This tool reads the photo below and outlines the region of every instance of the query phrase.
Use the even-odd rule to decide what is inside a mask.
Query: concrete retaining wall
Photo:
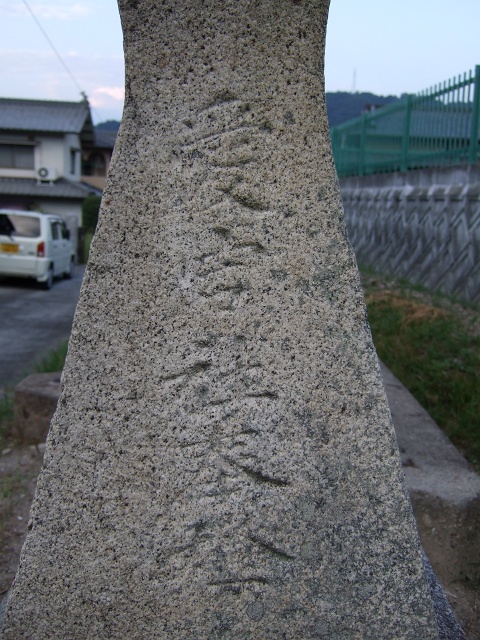
[[[468,164],[440,167],[425,168],[413,170],[409,170],[405,172],[391,172],[379,173],[363,176],[355,176],[341,177],[340,182],[341,188],[390,187],[401,187],[405,186],[420,187],[428,187],[442,185],[446,186],[455,185],[471,185],[480,182],[480,162],[472,165]]]
[[[342,195],[350,239],[360,265],[396,278],[404,278],[414,283],[424,285],[427,289],[455,296],[468,302],[480,303],[480,182],[465,185],[455,184],[448,186],[417,186],[349,187],[342,184]]]

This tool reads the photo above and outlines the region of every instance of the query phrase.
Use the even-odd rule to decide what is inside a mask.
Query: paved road
[[[0,393],[2,388],[11,388],[33,369],[35,361],[41,360],[43,356],[69,336],[84,272],[84,266],[76,266],[72,280],[56,280],[52,289],[48,291],[40,289],[36,283],[18,280],[0,279]]]

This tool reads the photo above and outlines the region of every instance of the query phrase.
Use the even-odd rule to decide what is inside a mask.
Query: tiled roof
[[[85,99],[79,102],[67,102],[19,99],[13,98],[0,98],[0,130],[14,130],[21,131],[63,133],[80,133],[87,128],[89,134],[93,137],[93,128],[89,105]]]
[[[46,184],[40,183],[34,179],[8,178],[0,178],[0,195],[6,195],[29,196],[53,198],[81,199],[82,200],[90,194],[101,195],[101,191],[90,185],[76,182],[71,182],[63,178],[51,183]]]

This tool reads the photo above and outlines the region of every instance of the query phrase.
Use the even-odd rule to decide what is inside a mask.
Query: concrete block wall
[[[466,184],[411,186],[350,187],[343,185],[341,189],[349,237],[360,265],[396,278],[404,278],[413,283],[423,285],[429,290],[454,296],[471,303],[480,303],[480,182]]]

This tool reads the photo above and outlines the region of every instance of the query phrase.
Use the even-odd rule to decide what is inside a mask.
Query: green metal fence
[[[339,176],[360,175],[467,163],[472,164],[480,160],[479,136],[480,132],[480,64],[474,70],[415,95],[409,95],[394,103],[387,105],[330,129],[334,159]]]

